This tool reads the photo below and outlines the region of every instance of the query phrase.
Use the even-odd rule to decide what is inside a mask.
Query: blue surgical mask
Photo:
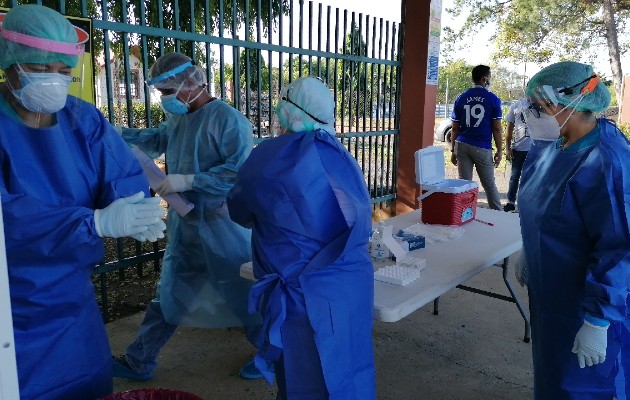
[[[161,96],[161,104],[164,110],[168,113],[176,115],[183,115],[187,113],[189,108],[188,104],[183,102],[177,98],[177,93],[173,93],[175,94],[165,95]]]
[[[38,73],[19,71],[18,73],[22,88],[12,91],[14,95],[23,107],[32,112],[47,114],[52,114],[62,109],[65,105],[68,94],[68,87],[73,77],[57,73]]]

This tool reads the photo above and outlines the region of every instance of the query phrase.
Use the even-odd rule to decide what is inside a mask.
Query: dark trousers
[[[515,203],[520,179],[522,171],[523,165],[527,155],[527,151],[512,150],[511,173],[508,191],[507,198],[510,203]]]

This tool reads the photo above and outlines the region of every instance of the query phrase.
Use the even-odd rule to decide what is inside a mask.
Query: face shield
[[[592,76],[573,85],[557,88],[550,85],[541,85],[534,87],[529,90],[529,94],[530,105],[528,111],[525,115],[526,122],[531,137],[535,139],[544,140],[556,140],[561,135],[561,131],[569,119],[579,108],[584,99],[588,95],[596,88],[601,79],[594,74]],[[556,119],[566,110],[570,110],[570,113],[561,122]],[[577,88],[583,84],[582,90]]]
[[[151,69],[151,75],[156,75],[147,82],[147,85],[156,89],[161,93],[160,99],[162,108],[168,117],[176,115],[183,115],[189,112],[191,103],[201,96],[206,87],[203,71],[191,61],[187,61],[173,68],[157,74],[156,71],[160,69],[160,60]]]
[[[84,44],[89,38],[87,33],[79,28],[74,27],[79,41],[71,43],[42,38],[12,31],[5,28],[0,28],[0,37],[5,44],[3,49],[2,64],[8,66],[5,70],[7,79],[6,84],[21,107],[31,113],[36,114],[53,114],[66,107],[69,92],[79,94],[83,92],[84,72]]]

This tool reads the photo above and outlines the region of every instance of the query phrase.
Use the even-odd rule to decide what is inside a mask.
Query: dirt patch
[[[95,276],[93,280],[96,290],[97,299],[105,318],[109,321],[113,321],[145,311],[148,304],[155,297],[157,284],[160,276],[161,257],[159,262],[147,262],[121,270],[113,271],[100,275]],[[125,238],[120,248],[115,239],[105,239],[105,258],[106,262],[123,259],[138,254],[146,253],[153,250],[153,243],[144,243],[138,246],[135,240]],[[157,243],[157,249],[164,249],[167,239],[160,239]],[[106,293],[106,299],[102,298],[102,293]]]

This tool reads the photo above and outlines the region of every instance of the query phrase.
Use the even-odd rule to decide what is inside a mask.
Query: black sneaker
[[[507,203],[503,208],[504,211],[507,212],[511,212],[515,211],[515,205],[511,203]]]

